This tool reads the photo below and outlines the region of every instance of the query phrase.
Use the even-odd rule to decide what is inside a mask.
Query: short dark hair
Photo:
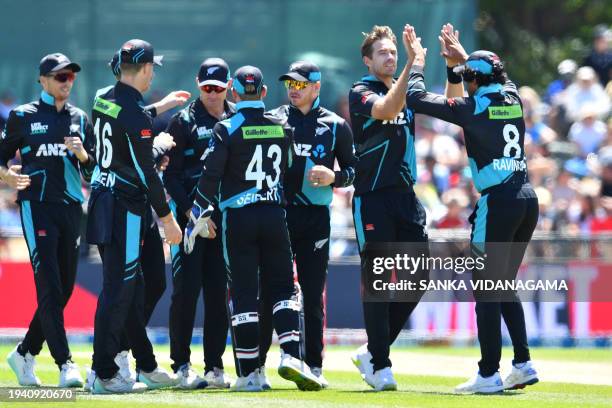
[[[256,94],[241,94],[237,92],[240,97],[241,100],[248,101],[256,101],[261,100],[262,93],[261,89],[260,92]]]
[[[123,74],[134,75],[138,73],[143,69],[146,64],[142,63],[143,64],[122,63],[120,64],[120,68],[121,74]]]
[[[392,30],[389,26],[382,26],[374,25],[369,33],[362,33],[365,37],[362,43],[361,48],[361,53],[362,57],[366,56],[370,58],[372,57],[373,48],[373,44],[377,41],[386,38],[391,39],[396,46],[397,44],[397,40],[395,35]]]

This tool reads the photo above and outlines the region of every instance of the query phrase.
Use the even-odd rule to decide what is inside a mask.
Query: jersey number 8
[[[252,181],[256,181],[256,185],[257,189],[262,189],[264,180],[265,180],[269,189],[273,188],[279,182],[280,172],[280,166],[282,155],[281,149],[279,145],[273,144],[268,147],[267,157],[273,160],[273,168],[275,173],[273,178],[265,173],[263,170],[263,160],[262,145],[258,144],[245,172],[245,180]]]
[[[111,163],[113,151],[111,142],[109,138],[112,134],[112,130],[111,126],[109,122],[105,122],[102,128],[102,132],[100,135],[100,118],[97,118],[94,128],[94,132],[96,139],[96,160],[104,170],[109,167]]]
[[[515,125],[510,124],[506,124],[503,129],[503,135],[506,142],[503,153],[504,157],[511,157],[511,152],[513,148],[515,151],[513,158],[516,159],[520,159],[522,151],[519,143],[520,135],[518,129]]]

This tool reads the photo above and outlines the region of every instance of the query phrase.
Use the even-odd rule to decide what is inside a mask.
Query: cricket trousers
[[[172,258],[172,275],[173,287],[170,311],[170,356],[173,361],[172,367],[175,372],[183,365],[190,362],[190,348],[198,299],[201,292],[203,292],[204,304],[204,314],[203,337],[205,372],[218,368],[223,369],[222,357],[226,346],[228,329],[227,298],[227,274],[221,241],[222,229],[220,212],[214,211],[212,218],[217,227],[215,239],[209,239],[198,237],[195,242],[194,248],[191,254],[184,254],[183,244],[171,246]],[[171,208],[175,214],[183,232],[187,223],[187,217],[183,214],[176,214],[176,207],[171,201]]]
[[[35,355],[39,354],[45,340],[55,362],[60,368],[71,356],[65,332],[63,311],[73,291],[76,276],[80,239],[80,226],[82,211],[80,203],[69,204],[29,201],[20,201],[22,228],[29,252],[36,287],[37,307],[25,336],[17,351],[22,355],[29,353]]]
[[[296,265],[298,280],[302,293],[304,324],[305,361],[309,367],[322,367],[324,346],[323,332],[325,316],[324,293],[327,276],[329,256],[330,221],[329,206],[291,206],[286,207],[287,215],[287,222],[293,256]],[[262,286],[262,295],[260,301],[260,328],[261,338],[260,351],[262,365],[265,365],[266,356],[272,341],[272,305],[269,294],[265,293],[266,286]]]
[[[292,257],[285,210],[278,205],[264,204],[255,204],[241,208],[225,210],[222,215],[222,238],[223,250],[228,272],[228,279],[230,298],[231,325],[237,373],[241,377],[247,376],[262,365],[259,358],[259,309],[260,283],[264,286],[273,305],[273,323],[283,352],[300,359],[299,303],[294,297]]]
[[[157,366],[152,346],[146,334],[144,283],[140,261],[144,232],[147,227],[145,206],[140,214],[131,213],[122,202],[114,197],[110,191],[93,191],[90,199],[87,237],[89,242],[98,245],[103,267],[103,287],[98,299],[94,327],[94,351],[92,368],[100,379],[111,379],[119,369],[113,359],[121,350],[121,335],[126,330],[129,343],[136,361],[136,369],[148,372],[153,371]]]
[[[353,198],[353,215],[357,240],[364,264],[363,252],[365,245],[369,242],[399,242],[422,243],[429,241],[425,230],[426,218],[425,211],[412,190],[390,188],[372,191]],[[368,339],[368,349],[372,355],[372,363],[375,371],[392,366],[389,358],[390,346],[395,340],[404,326],[410,315],[417,305],[418,301],[410,302],[363,302],[363,308],[366,332]],[[422,278],[428,278],[428,271],[418,271]],[[423,293],[418,293],[417,297],[419,300]]]
[[[145,325],[148,325],[149,321],[158,302],[162,296],[166,288],[165,263],[165,259],[162,239],[158,227],[153,215],[150,205],[147,209],[146,222],[147,228],[146,228],[142,246],[141,267],[143,276],[145,289],[144,300],[144,315]],[[121,351],[131,349],[129,342],[127,330],[124,330],[121,339]]]
[[[476,250],[486,250],[487,254],[484,272],[474,271],[473,277],[477,279],[489,279],[498,278],[514,280],[517,275],[521,262],[538,220],[539,210],[537,197],[530,184],[511,189],[498,186],[484,191],[469,219],[472,226],[471,236],[472,246]],[[513,365],[530,360],[523,309],[516,292],[504,293],[503,301],[490,297],[490,294],[475,292],[478,335],[481,352],[481,359],[479,363],[480,374],[484,377],[489,377],[499,370],[502,347],[501,318],[503,317],[510,335],[514,351]],[[488,243],[514,243],[501,251],[497,245],[493,250],[482,247]]]

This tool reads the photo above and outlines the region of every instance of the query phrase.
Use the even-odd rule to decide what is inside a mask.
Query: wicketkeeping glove
[[[214,208],[210,206],[206,209],[204,209],[197,204],[194,203],[190,215],[189,220],[186,226],[184,236],[184,253],[189,254],[192,252],[195,245],[195,241],[198,236],[205,238],[207,238],[209,234],[208,225],[208,220],[209,220]]]

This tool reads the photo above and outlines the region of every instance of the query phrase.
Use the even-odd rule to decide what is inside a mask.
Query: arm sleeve
[[[139,125],[132,128],[127,135],[130,152],[135,169],[147,190],[147,194],[150,202],[156,213],[160,217],[167,216],[170,210],[166,201],[165,194],[162,183],[155,170],[152,152],[152,124],[150,119],[145,112],[141,111],[139,117],[134,121]]]
[[[1,134],[0,145],[0,165],[6,167],[9,160],[13,159],[17,150],[21,146],[22,140],[22,135],[20,131],[20,122],[19,118],[14,111],[11,111],[6,124]]]
[[[354,154],[353,139],[352,133],[350,128],[346,121],[342,120],[337,124],[336,135],[335,155],[338,161],[340,167],[340,171],[336,171],[334,185],[336,187],[347,187],[353,184],[355,173],[355,167],[357,159]]]
[[[408,108],[412,109],[417,113],[425,114],[461,126],[466,120],[472,116],[468,104],[469,99],[463,98],[446,98],[442,95],[430,93],[426,91],[422,66],[413,66],[410,73],[406,100]]]
[[[157,111],[156,107],[152,104],[147,106],[146,106],[143,108],[144,110],[152,119],[156,117],[157,115]]]
[[[215,196],[218,191],[220,182],[224,173],[229,150],[228,145],[227,131],[222,124],[217,123],[214,128],[212,137],[210,138],[209,146],[204,155],[204,166],[202,174],[198,182],[195,198],[195,203],[204,208],[208,208],[209,205],[214,205],[215,201]]]
[[[188,194],[184,187],[184,175],[183,171],[184,161],[185,139],[185,129],[179,114],[174,115],[165,131],[173,136],[176,146],[168,152],[169,162],[168,166],[164,172],[163,177],[165,187],[168,193],[177,205],[179,213],[183,214],[191,209],[192,203],[189,199]]]
[[[79,167],[82,175],[85,180],[89,183],[91,181],[91,177],[96,166],[96,161],[94,157],[94,150],[95,142],[92,124],[87,115],[83,113],[83,127],[81,130],[81,136],[85,150],[87,151],[88,157],[88,161],[84,164],[79,162]]]
[[[349,109],[352,114],[357,114],[368,117],[371,117],[372,107],[376,101],[382,97],[364,85],[357,85],[352,88],[349,93]]]

